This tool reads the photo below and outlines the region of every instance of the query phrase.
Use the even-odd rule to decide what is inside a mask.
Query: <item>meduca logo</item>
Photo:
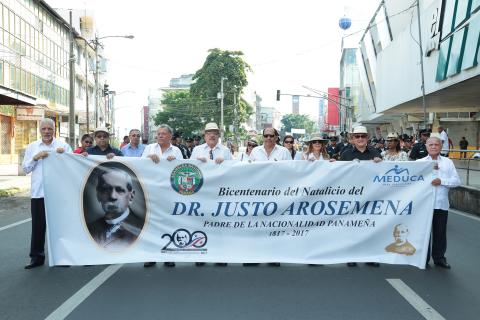
[[[180,194],[185,195],[191,195],[199,191],[203,183],[203,177],[202,173],[198,167],[192,164],[184,163],[175,167],[171,174],[170,181],[173,189]]]
[[[396,164],[393,168],[387,171],[382,175],[376,175],[373,179],[373,183],[380,183],[384,185],[409,185],[415,182],[420,181],[424,181],[423,175],[410,175],[408,168],[402,168],[397,165]]]
[[[171,234],[164,234],[161,239],[168,238],[169,242],[162,248],[162,252],[206,252],[208,249],[204,248],[207,242],[207,238],[206,234],[202,231],[195,231],[192,233],[185,229],[181,228],[176,230]]]

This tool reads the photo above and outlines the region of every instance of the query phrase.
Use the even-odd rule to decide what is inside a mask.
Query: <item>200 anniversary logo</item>
[[[179,165],[174,168],[171,174],[170,180],[172,188],[178,193],[182,195],[191,195],[199,191],[203,183],[203,177],[202,173],[198,167],[192,164],[184,163]]]
[[[207,242],[207,237],[205,233],[201,231],[195,231],[192,233],[185,229],[181,228],[176,230],[171,234],[164,234],[161,239],[168,238],[169,242],[162,248],[162,252],[170,252],[174,251],[181,252],[196,252],[194,251],[206,252],[208,249],[204,248]]]

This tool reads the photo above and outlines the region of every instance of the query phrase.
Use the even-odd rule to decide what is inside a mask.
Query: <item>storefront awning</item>
[[[17,105],[34,106],[35,104],[36,98],[4,87],[0,86],[0,105]]]

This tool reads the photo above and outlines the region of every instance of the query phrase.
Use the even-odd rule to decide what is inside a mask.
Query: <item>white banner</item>
[[[248,163],[228,161],[218,165],[210,161],[205,163],[195,160],[161,161],[158,165],[148,159],[117,157],[108,162],[104,157],[64,154],[53,154],[44,161],[44,181],[47,216],[49,259],[50,265],[80,265],[159,261],[196,262],[273,262],[327,264],[350,262],[377,262],[395,264],[406,264],[424,268],[431,226],[435,188],[431,186],[433,162],[361,162],[293,161]]]

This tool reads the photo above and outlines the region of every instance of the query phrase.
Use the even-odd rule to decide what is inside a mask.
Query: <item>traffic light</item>
[[[279,101],[280,101],[280,94],[281,96],[280,90],[277,90],[276,96],[276,100]]]
[[[109,93],[109,86],[108,84],[104,84],[103,93],[104,96],[107,96]]]

